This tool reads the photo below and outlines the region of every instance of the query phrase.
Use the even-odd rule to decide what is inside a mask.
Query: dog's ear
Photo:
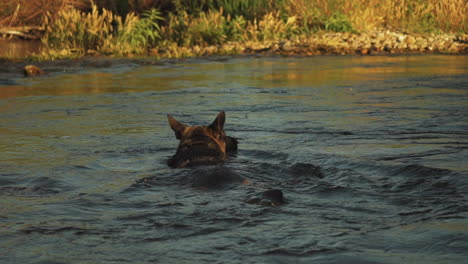
[[[225,120],[225,112],[223,111],[221,111],[218,115],[217,117],[209,127],[210,128],[214,131],[221,134],[223,131]]]
[[[182,135],[184,131],[187,126],[181,123],[174,118],[169,114],[167,116],[171,129],[175,132],[175,135],[177,139],[181,139]]]

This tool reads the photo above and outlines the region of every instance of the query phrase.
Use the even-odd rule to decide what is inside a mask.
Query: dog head
[[[237,150],[237,141],[235,138],[227,136],[224,131],[225,116],[225,112],[220,112],[211,125],[207,126],[188,126],[178,121],[170,115],[168,115],[168,119],[170,127],[175,133],[176,138],[180,140],[180,142],[175,155],[168,160],[168,165],[172,167],[186,167],[196,165],[213,163],[222,161],[226,159],[228,153]]]

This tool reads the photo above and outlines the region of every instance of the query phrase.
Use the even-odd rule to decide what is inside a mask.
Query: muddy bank
[[[202,46],[166,48],[162,47],[150,49],[148,53],[137,58],[133,57],[117,58],[100,54],[92,50],[83,57],[53,60],[36,61],[30,57],[16,59],[9,57],[0,59],[0,75],[23,75],[24,67],[29,64],[34,64],[48,72],[72,72],[87,68],[105,68],[123,64],[143,65],[148,64],[165,64],[172,63],[192,57],[203,57],[210,60],[222,60],[228,57],[259,56],[302,56],[339,55],[392,55],[453,54],[468,54],[468,34],[415,35],[388,31],[374,31],[376,32],[353,34],[355,33],[328,33],[316,34],[292,40],[269,42],[262,42],[226,43],[221,45],[201,47]]]
[[[468,54],[468,34],[437,34],[419,35],[386,31],[375,31],[366,33],[319,33],[307,36],[302,36],[292,40],[257,42],[253,41],[239,42],[229,42],[214,46],[205,46],[181,47],[173,46],[167,47],[163,46],[150,49],[143,56],[155,57],[160,60],[174,58],[199,57],[218,55],[243,55],[256,54],[291,56],[343,55],[376,55],[399,54]],[[16,58],[22,57],[18,60],[31,60],[33,52],[28,53],[23,51],[19,57],[10,52],[4,57],[3,61],[12,61]],[[113,55],[101,54],[95,50],[88,50],[84,57],[110,57]],[[41,59],[41,55],[35,55],[36,60]],[[34,53],[39,52],[35,48]],[[102,60],[97,64],[103,64]],[[23,46],[25,40],[21,42]]]
[[[176,50],[172,50],[164,48],[156,48],[151,50],[150,54],[165,57],[181,57],[219,55],[234,54],[259,54],[295,55],[304,56],[329,55],[351,55],[355,54],[364,55],[390,54],[439,53],[464,54],[468,53],[468,35],[443,34],[439,35],[432,34],[428,35],[418,35],[385,31],[377,31],[373,32],[356,34],[352,33],[326,33],[300,37],[294,40],[263,42],[227,43],[217,46],[211,46],[205,47],[195,46],[190,48],[180,47]]]

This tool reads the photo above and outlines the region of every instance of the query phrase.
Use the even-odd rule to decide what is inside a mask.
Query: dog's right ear
[[[180,140],[184,131],[187,126],[181,123],[175,119],[169,114],[168,113],[167,117],[171,128],[175,133],[176,138]]]
[[[214,131],[219,134],[223,134],[224,125],[225,121],[225,112],[223,111],[221,111],[211,125],[209,125],[209,129],[210,128]]]

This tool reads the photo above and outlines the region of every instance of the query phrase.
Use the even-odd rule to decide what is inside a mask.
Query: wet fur
[[[225,113],[221,111],[211,125],[207,126],[188,126],[179,122],[170,115],[168,115],[168,119],[170,127],[174,131],[176,138],[180,140],[177,150],[175,155],[168,160],[167,164],[171,167],[177,168],[194,166],[195,165],[211,164],[224,161],[230,153],[237,151],[238,140],[234,138],[227,136],[224,131]]]

